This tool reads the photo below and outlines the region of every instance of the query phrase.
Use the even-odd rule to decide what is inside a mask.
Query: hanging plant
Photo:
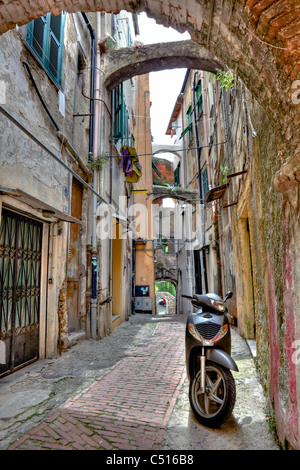
[[[217,79],[220,83],[221,88],[223,88],[227,91],[231,88],[233,88],[235,84],[234,81],[235,80],[232,71],[227,71],[227,72],[220,70],[218,70]]]
[[[95,159],[88,164],[90,168],[94,171],[95,170],[100,170],[104,164],[108,163],[109,162],[109,158],[102,154],[101,154],[96,158],[98,159]]]
[[[229,171],[229,169],[226,165],[225,167],[221,166],[220,169],[222,176],[222,184],[227,184],[228,182],[228,178],[227,178]]]

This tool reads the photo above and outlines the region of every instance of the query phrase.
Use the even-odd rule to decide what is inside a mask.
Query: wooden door
[[[79,305],[80,283],[80,276],[79,274],[80,270],[81,248],[80,229],[80,225],[76,223],[71,223],[69,227],[69,245],[68,268],[67,291],[68,324],[68,331],[69,333],[80,330],[80,312]],[[82,192],[83,190],[82,185],[78,180],[73,179],[72,187],[71,206],[71,216],[80,220],[82,216]]]

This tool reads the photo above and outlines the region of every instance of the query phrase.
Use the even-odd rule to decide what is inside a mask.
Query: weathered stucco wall
[[[81,113],[89,113],[89,101],[84,98],[82,92],[89,94],[89,37],[81,38],[86,54],[86,69],[81,71],[85,78],[77,81],[77,59],[79,34],[74,20],[80,18],[79,14],[74,17],[70,15],[66,17],[64,36],[65,51],[63,55],[63,75],[60,93],[64,99],[64,109],[59,107],[59,91],[27,46],[26,39],[27,25],[9,32],[0,38],[0,81],[5,84],[5,92],[0,104],[43,144],[82,178],[88,180],[90,173],[88,166],[89,117],[73,118],[80,108]],[[20,202],[20,198],[2,198],[4,203],[15,209],[42,220],[49,236],[43,246],[48,247],[48,252],[43,259],[42,284],[47,283],[41,299],[41,305],[45,305],[40,318],[41,325],[47,325],[40,330],[40,356],[54,357],[58,349],[68,346],[68,329],[67,278],[70,274],[67,270],[69,256],[68,245],[70,227],[68,223],[58,220],[53,216],[44,216],[42,209],[44,204],[60,212],[64,219],[64,214],[71,215],[72,175],[43,149],[1,113],[0,154],[0,185],[13,190],[18,189],[28,195],[26,202]],[[82,223],[80,234],[78,314],[81,323],[79,328],[85,329],[87,325],[85,296],[86,288],[86,245],[88,238],[86,223],[89,209],[87,191],[83,189],[82,200]],[[43,106],[28,72],[28,67],[31,72],[43,100],[55,122],[55,126]],[[36,202],[32,208],[30,197],[35,198]],[[62,143],[61,135],[68,143],[68,147]]]
[[[234,249],[236,257],[235,265],[238,295],[241,303],[239,311],[246,310],[240,318],[243,332],[251,333],[251,325],[247,324],[248,319],[255,318],[258,369],[276,419],[278,436],[282,445],[299,449],[299,368],[295,360],[295,341],[299,336],[299,297],[297,293],[300,280],[298,268],[299,252],[299,238],[296,231],[299,227],[298,214],[274,187],[274,177],[282,164],[281,155],[278,151],[278,142],[272,125],[261,107],[254,101],[251,111],[252,120],[257,136],[251,140],[251,163],[238,205],[233,212],[232,222],[235,239]],[[248,293],[238,288],[240,279],[245,280],[245,272],[252,272],[254,301],[253,306],[254,312],[249,311],[249,301],[243,306],[243,301],[247,300]],[[245,249],[241,226],[243,217],[249,219],[250,257],[245,259]]]

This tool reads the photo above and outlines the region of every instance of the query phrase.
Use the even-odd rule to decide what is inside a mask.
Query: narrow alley
[[[0,450],[25,450],[180,451],[217,450],[300,450],[300,0],[66,0],[62,1],[0,0]],[[199,424],[215,425],[217,420],[225,424],[216,430]],[[232,327],[232,346],[228,333]]]
[[[185,372],[184,338],[186,317],[182,316],[157,316],[138,314],[132,316],[109,336],[100,341],[82,340],[55,360],[42,360],[1,380],[0,415],[0,431],[1,449],[14,450],[118,450],[180,450],[186,453],[199,450],[276,450],[277,446],[269,428],[266,417],[267,410],[264,396],[256,372],[253,358],[247,345],[233,329],[233,355],[241,371],[234,374],[237,385],[237,401],[232,417],[219,429],[209,429],[197,423],[190,410],[188,399],[188,385]]]

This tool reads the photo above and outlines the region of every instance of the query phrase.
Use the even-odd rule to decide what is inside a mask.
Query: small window
[[[134,136],[130,136],[129,125],[129,113],[126,105],[124,96],[123,91],[123,84],[118,85],[112,92],[113,113],[114,119],[114,137],[117,141],[117,139],[123,139],[123,145],[129,145],[129,140],[132,141]]]
[[[27,42],[33,52],[55,83],[60,87],[61,85],[62,63],[63,41],[65,17],[65,12],[55,17],[49,13],[33,21],[27,26]]]
[[[189,142],[192,140],[193,136],[193,111],[191,106],[190,106],[187,112],[188,123],[187,127],[183,130],[181,134],[180,139],[188,132]]]
[[[193,137],[193,111],[191,106],[190,106],[187,113],[188,119],[188,123],[189,141],[191,141]]]
[[[203,193],[202,195],[203,199],[204,199],[206,195],[209,190],[208,175],[207,169],[205,169],[202,176],[202,187]]]
[[[178,187],[179,185],[180,187],[180,162],[179,162],[177,167],[174,173],[174,186]]]
[[[197,116],[199,117],[202,111],[202,88],[201,79],[198,83],[196,90],[196,102]]]
[[[128,47],[132,46],[133,43],[131,34],[129,20],[127,22],[127,41]]]

